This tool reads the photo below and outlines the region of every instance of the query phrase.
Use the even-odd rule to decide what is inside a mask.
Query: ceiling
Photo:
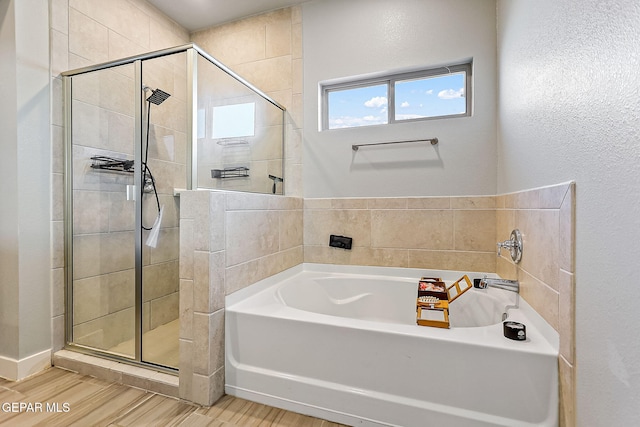
[[[249,16],[302,3],[307,0],[177,0],[146,0],[156,7],[190,32],[210,27]]]

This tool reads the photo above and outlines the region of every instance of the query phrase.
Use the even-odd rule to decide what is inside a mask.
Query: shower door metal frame
[[[278,108],[283,111],[283,145],[285,128],[284,107],[210,55],[194,44],[183,45],[85,67],[61,73],[63,86],[65,159],[64,176],[65,195],[64,208],[65,302],[65,348],[78,352],[114,360],[120,362],[149,368],[177,375],[178,369],[142,361],[142,312],[143,288],[142,284],[143,272],[142,247],[142,200],[136,200],[135,221],[135,358],[129,358],[102,350],[78,344],[73,342],[73,246],[73,186],[72,141],[72,88],[71,77],[125,65],[133,64],[134,70],[135,87],[141,89],[136,91],[134,102],[135,113],[134,148],[134,171],[142,171],[143,106],[144,102],[142,76],[142,65],[143,61],[179,53],[186,52],[187,113],[186,118],[188,124],[186,134],[187,142],[186,189],[190,190],[197,186],[197,105],[197,60],[199,55],[247,87]],[[134,172],[134,185],[136,189],[142,189],[142,175]],[[282,174],[284,178],[284,161]]]
[[[197,52],[195,48],[191,48],[186,50],[187,58],[187,67],[186,71],[187,81],[186,102],[188,107],[187,110],[187,159],[191,159],[187,163],[187,189],[193,189],[195,184],[197,188],[197,174],[198,170],[197,157],[197,114],[197,71]]]
[[[143,187],[142,176],[142,145],[143,137],[142,133],[143,103],[142,60],[139,59],[134,62],[135,88],[140,88],[136,91],[134,102],[135,119],[134,162],[134,185],[136,198],[135,203],[135,301],[135,309],[134,358],[137,363],[145,363],[142,359],[142,343],[143,329],[142,325],[143,285],[142,234]]]

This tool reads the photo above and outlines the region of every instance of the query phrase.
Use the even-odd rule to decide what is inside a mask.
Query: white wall
[[[50,118],[48,8],[48,0],[1,0],[0,5],[0,97],[2,101],[0,109],[0,158],[2,205],[0,214],[0,375],[12,379],[22,378],[50,364],[51,331],[50,324],[50,248],[49,231],[50,197],[49,193],[51,160],[49,126]]]
[[[637,0],[543,0],[535,2],[498,0],[499,107],[498,192],[508,192],[576,179],[576,262],[577,426],[615,425],[620,426],[640,425],[640,308],[640,244],[639,214],[640,210],[640,6]]]
[[[495,0],[470,1],[466,0],[349,0],[322,0],[303,4],[304,96],[304,143],[303,172],[305,197],[479,195],[496,194],[496,75]],[[439,65],[472,58],[474,62],[474,117],[427,121],[318,132],[318,84],[323,81],[345,77]],[[441,143],[435,148],[427,143],[361,150],[354,155],[351,144],[438,137]]]
[[[0,182],[0,189],[5,196],[15,203],[2,203],[0,207],[0,268],[2,275],[2,280],[0,288],[0,327],[0,344],[0,356],[17,358],[17,352],[18,332],[17,325],[18,312],[15,303],[18,299],[18,254],[16,249],[18,240],[17,219],[18,214],[15,202],[17,198],[17,167],[16,163],[17,153],[17,129],[16,92],[15,88],[16,74],[15,60],[16,56],[15,47],[15,14],[13,2],[8,0],[1,0],[0,5],[0,63],[0,98],[5,101],[0,103],[0,125],[3,130],[2,143],[0,147],[0,166],[3,172],[3,178]]]

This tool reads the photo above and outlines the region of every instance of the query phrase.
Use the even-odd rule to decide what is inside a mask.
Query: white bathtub
[[[465,272],[413,269],[302,264],[228,296],[226,303],[226,339],[225,389],[228,394],[349,425],[421,427],[428,426],[555,426],[558,418],[558,335],[521,297],[519,309],[508,309],[509,319],[525,323],[528,339],[524,342],[511,341],[503,336],[501,318],[506,306],[515,302],[515,293],[496,289],[482,290],[472,289],[451,304],[450,317],[452,329],[417,326],[415,320],[415,304],[418,280],[421,276],[442,277],[448,285],[461,277]],[[471,279],[484,276],[480,273],[466,273]]]

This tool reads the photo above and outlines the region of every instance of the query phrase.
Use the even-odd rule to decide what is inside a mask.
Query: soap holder
[[[329,246],[348,250],[351,250],[352,246],[352,240],[354,240],[350,237],[334,235],[330,235]]]

